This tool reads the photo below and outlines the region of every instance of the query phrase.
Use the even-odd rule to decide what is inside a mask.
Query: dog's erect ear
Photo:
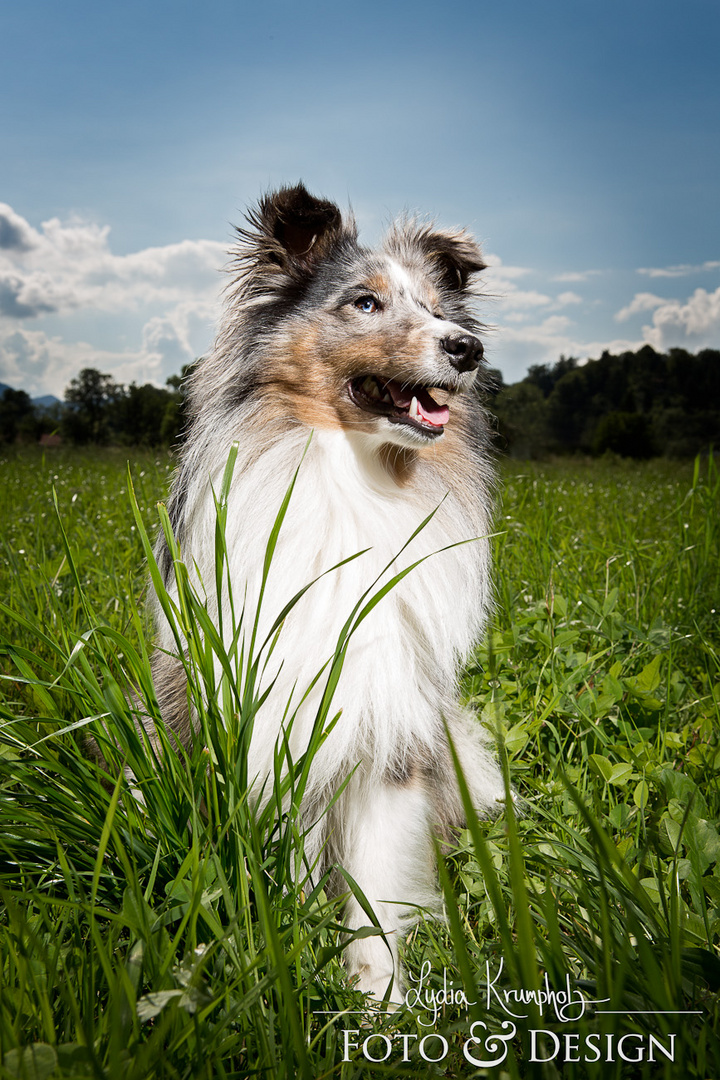
[[[428,257],[436,264],[442,283],[446,288],[461,291],[466,288],[471,275],[485,269],[486,265],[479,247],[471,235],[463,230],[438,230],[427,228],[419,231],[414,238],[415,242]]]
[[[282,269],[291,274],[306,273],[327,254],[343,235],[344,227],[340,211],[334,203],[313,197],[300,182],[294,187],[284,187],[263,197],[256,209],[249,214],[249,221],[255,231],[239,229],[238,231],[248,245],[244,253],[258,264]]]
[[[311,261],[323,254],[331,242],[340,235],[342,224],[341,214],[337,206],[330,201],[318,199],[310,195],[301,183],[292,188],[285,188],[264,200],[263,212],[272,222],[273,236],[292,257],[305,261]]]

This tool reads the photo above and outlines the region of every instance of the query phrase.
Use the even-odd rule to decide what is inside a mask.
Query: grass
[[[157,748],[139,736],[126,691],[134,685],[149,715],[158,713],[146,660],[144,529],[154,529],[172,463],[165,457],[138,454],[132,465],[136,509],[129,496],[122,453],[25,450],[2,460],[0,795],[0,1078],[166,1078],[424,1076],[709,1078],[720,1075],[717,992],[720,985],[719,709],[720,481],[713,461],[691,464],[564,461],[535,467],[506,463],[495,550],[497,606],[490,633],[466,671],[463,693],[499,736],[507,775],[520,797],[497,822],[478,821],[472,812],[456,847],[437,851],[447,921],[422,920],[404,945],[415,1008],[380,1016],[345,982],[340,962],[342,909],[308,873],[292,794],[302,786],[302,760],[281,780],[281,747],[274,796],[260,814],[248,804],[242,749],[260,703],[252,692],[252,659],[236,650],[211,698],[201,692],[211,674],[201,607],[189,592],[178,619],[192,640],[190,677],[203,718],[206,744],[178,757],[161,739]],[[103,771],[83,750],[88,730],[100,741],[109,767]],[[145,804],[133,800],[121,771],[130,763]],[[568,990],[576,1007],[539,997],[537,990]],[[671,1062],[651,1040],[674,1049]]]

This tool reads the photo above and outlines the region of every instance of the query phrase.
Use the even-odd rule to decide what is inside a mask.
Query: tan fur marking
[[[349,337],[345,328],[332,319],[321,316],[311,320],[295,320],[287,329],[268,360],[263,373],[263,416],[266,421],[293,421],[314,429],[347,429],[357,432],[375,432],[383,420],[361,410],[349,399],[347,381],[364,374],[411,383],[416,382],[423,353],[427,346],[426,329],[409,321],[389,332],[371,330]],[[450,418],[441,439],[409,450],[388,442],[380,449],[380,461],[393,481],[401,487],[413,483],[417,462],[430,458],[447,481],[448,490],[462,488],[471,496],[475,479],[467,454],[465,438],[467,407],[462,396],[433,388],[432,395],[439,405],[449,404]],[[380,274],[373,279],[379,285]]]
[[[392,291],[392,287],[389,281],[382,274],[378,273],[366,279],[366,283],[369,291],[381,298],[390,296]]]
[[[268,399],[273,399],[280,409],[311,427],[334,428],[346,426],[356,431],[374,431],[377,421],[372,415],[366,414],[351,402],[347,393],[347,381],[360,375],[372,373],[380,378],[415,381],[425,343],[423,333],[402,331],[394,334],[367,333],[349,340],[346,335],[340,334],[335,323],[318,320],[310,324],[298,322],[277,349],[264,370],[263,381]]]
[[[388,443],[381,446],[379,454],[382,465],[398,486],[403,487],[408,485],[412,482],[418,455],[422,448],[413,449],[401,447],[395,444]]]

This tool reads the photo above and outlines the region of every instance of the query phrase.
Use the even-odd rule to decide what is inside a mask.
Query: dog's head
[[[316,427],[343,427],[371,435],[376,442],[418,448],[437,442],[452,421],[453,397],[471,386],[483,359],[483,348],[469,304],[471,278],[485,267],[479,247],[465,231],[445,231],[407,220],[397,223],[375,251],[359,245],[354,220],[344,219],[334,203],[312,197],[301,184],[266,195],[249,218],[249,228],[239,230],[242,240],[231,316],[249,323],[254,385],[266,399],[274,399],[275,411]]]

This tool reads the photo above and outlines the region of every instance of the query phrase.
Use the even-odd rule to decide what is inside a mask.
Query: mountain
[[[55,395],[48,394],[37,397],[31,399],[33,406],[40,411],[52,409],[55,405],[63,404]],[[6,390],[14,389],[7,384],[0,382],[0,397],[1,399]]]
[[[53,395],[49,394],[39,397],[33,398],[32,401],[33,405],[38,409],[43,410],[50,410],[53,406],[61,404],[60,399]]]

